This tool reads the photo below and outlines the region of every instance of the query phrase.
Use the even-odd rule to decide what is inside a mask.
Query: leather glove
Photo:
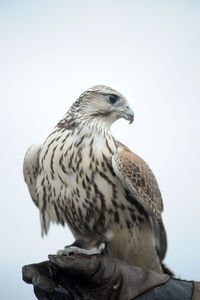
[[[66,300],[79,299],[96,300],[100,299],[119,300],[130,300],[150,289],[163,283],[169,280],[169,275],[154,272],[150,270],[144,270],[138,267],[131,265],[129,265],[110,256],[106,255],[79,255],[66,256],[49,255],[49,261],[44,262],[37,264],[28,265],[23,267],[23,279],[28,283],[32,283],[34,286],[34,291],[38,299],[43,300],[51,299],[54,300]]]

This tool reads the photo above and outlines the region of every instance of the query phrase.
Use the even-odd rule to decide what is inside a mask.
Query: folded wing
[[[118,142],[118,149],[117,153],[113,155],[112,160],[112,165],[115,172],[125,188],[128,189],[133,196],[144,208],[148,214],[150,222],[154,236],[156,248],[161,261],[164,258],[167,246],[166,235],[164,227],[162,222],[161,215],[163,208],[163,204],[161,194],[155,177],[151,170],[144,160],[137,155],[130,151],[127,147],[122,144]]]
[[[39,155],[41,150],[41,146],[42,145],[38,144],[30,147],[27,151],[24,159],[23,170],[25,182],[27,183],[29,191],[33,200],[33,201],[38,208],[39,205],[39,200],[36,193],[36,183],[38,175],[39,169]]]

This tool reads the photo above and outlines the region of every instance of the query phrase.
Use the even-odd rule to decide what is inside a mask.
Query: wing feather
[[[150,215],[154,214],[158,218],[160,218],[161,213],[163,210],[163,204],[161,194],[155,177],[151,170],[144,160],[134,153],[130,151],[127,147],[122,144],[118,142],[118,152],[113,155],[112,160],[112,165],[115,172],[119,179],[122,181],[123,185],[131,191],[135,198],[145,209]]]
[[[161,261],[164,257],[166,252],[167,246],[166,234],[163,223],[162,224],[161,214],[163,210],[163,204],[161,195],[156,178],[151,170],[144,160],[134,153],[129,150],[126,146],[118,142],[117,143],[118,147],[118,151],[113,155],[112,160],[112,166],[116,174],[122,183],[125,188],[129,190],[136,200],[142,205],[149,215],[149,217],[155,241],[155,246]]]
[[[39,168],[39,157],[41,149],[41,145],[39,144],[38,144],[30,147],[27,151],[24,159],[23,168],[24,178],[26,183],[27,183],[29,191],[33,200],[33,201],[38,208],[39,205],[39,201],[36,194],[36,181],[38,176]]]

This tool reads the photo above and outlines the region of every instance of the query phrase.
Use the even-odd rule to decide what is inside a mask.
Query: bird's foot
[[[90,249],[86,249],[80,248],[76,246],[68,246],[66,247],[62,250],[58,250],[57,255],[59,255],[64,256],[64,255],[68,256],[78,254],[92,255],[95,254],[103,254],[105,251],[106,247],[105,243],[101,243],[97,248],[97,246]]]

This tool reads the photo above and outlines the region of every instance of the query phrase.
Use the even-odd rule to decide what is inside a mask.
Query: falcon
[[[102,85],[98,85],[91,88],[82,93],[43,143],[29,148],[24,158],[24,177],[33,201],[39,209],[42,235],[47,234],[51,222],[63,225],[67,224],[74,236],[76,241],[74,245],[90,250],[101,244],[102,240],[108,240],[108,250],[111,255],[128,263],[151,269],[163,273],[162,263],[166,250],[166,236],[161,217],[163,206],[161,195],[155,176],[145,161],[113,137],[110,130],[111,125],[121,117],[133,123],[134,114],[126,98],[114,89]]]

